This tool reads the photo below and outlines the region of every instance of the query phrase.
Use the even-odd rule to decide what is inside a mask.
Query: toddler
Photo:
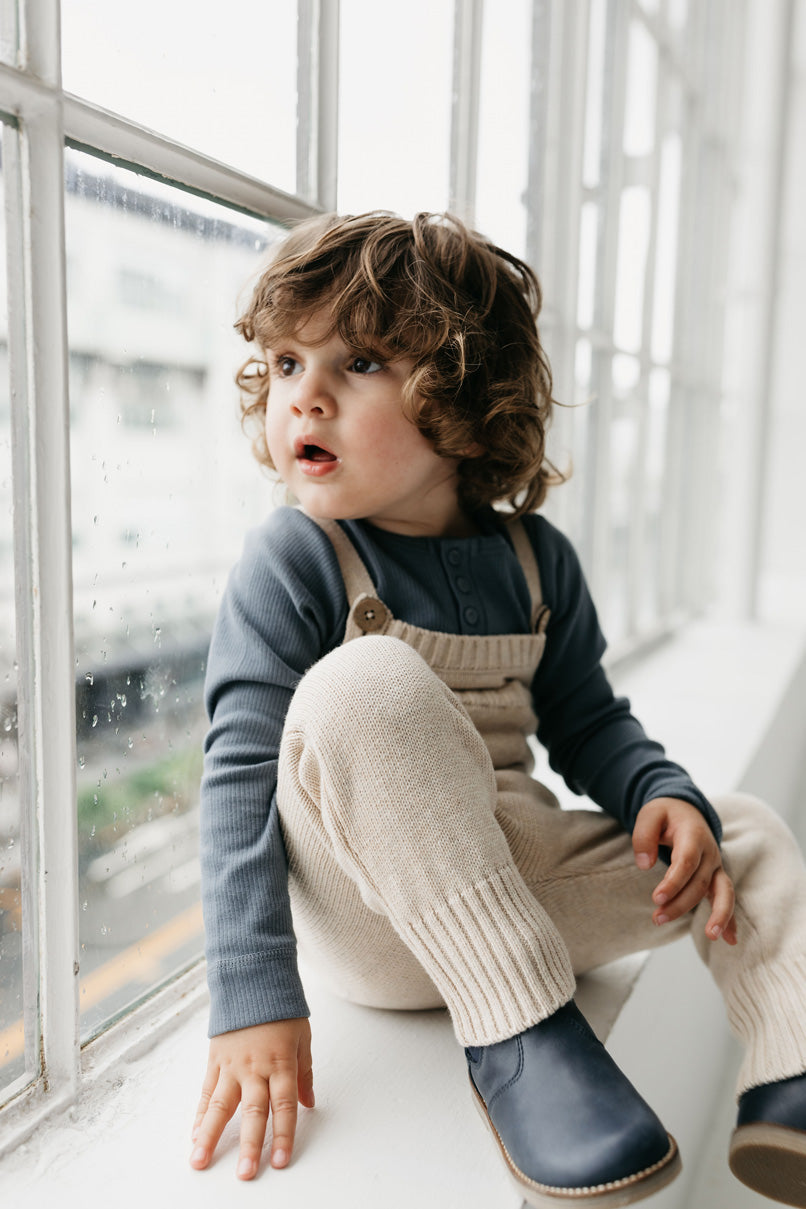
[[[710,802],[614,696],[600,664],[605,645],[576,555],[561,533],[536,512],[557,475],[545,457],[545,436],[552,406],[551,373],[538,336],[539,285],[530,268],[447,215],[318,217],[297,228],[277,247],[237,327],[256,350],[239,375],[247,421],[258,420],[256,451],[300,504],[277,509],[250,536],[226,589],[210,651],[205,695],[211,720],[202,793],[202,847],[212,1039],[190,1162],[205,1168],[227,1122],[241,1104],[239,1178],[255,1176],[271,1111],[271,1165],[281,1169],[291,1158],[298,1104],[314,1104],[309,1013],[296,965],[297,943],[337,994],[364,1005],[401,1009],[447,1007],[467,1061],[471,1093],[513,1179],[530,1205],[627,1205],[663,1187],[680,1169],[676,1143],[597,1040],[574,1002],[575,974],[689,932],[723,994],[730,1024],[745,1045],[730,1163],[738,1177],[770,1197],[806,1207],[806,876],[793,838],[776,814],[739,794]],[[536,734],[571,789],[592,799],[602,810],[566,811],[531,776],[530,736]]]

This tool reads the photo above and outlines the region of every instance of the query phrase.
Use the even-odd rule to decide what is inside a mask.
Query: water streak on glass
[[[248,286],[274,229],[72,150],[67,156],[66,194],[76,675],[82,1034],[91,1035],[125,1006],[196,958],[202,946],[198,856],[198,792],[203,732],[202,683],[212,622],[229,567],[238,558],[244,530],[269,510],[272,489],[253,460],[241,428],[233,370],[246,358],[247,348],[233,330],[238,298]]]
[[[148,0],[129,5],[100,0],[61,0],[61,24],[64,89],[237,168],[293,193],[296,173],[297,53],[297,0],[274,0],[269,4],[255,4],[250,0],[228,0],[226,11]]]

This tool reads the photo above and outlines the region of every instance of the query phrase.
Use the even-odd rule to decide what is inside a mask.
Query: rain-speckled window
[[[204,721],[202,685],[211,626],[228,568],[237,556],[246,526],[256,522],[270,504],[270,484],[250,460],[249,443],[240,431],[233,371],[247,348],[232,329],[238,302],[274,233],[272,228],[73,150],[66,165],[67,280],[70,381],[77,770],[82,1032],[89,1035],[135,998],[197,958],[202,948],[197,811]]]

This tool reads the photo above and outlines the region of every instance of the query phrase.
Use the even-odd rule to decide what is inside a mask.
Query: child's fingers
[[[654,891],[652,897],[657,906],[665,908],[683,894],[687,902],[691,897],[691,892],[696,889],[698,896],[691,901],[690,906],[696,905],[709,889],[714,865],[706,866],[703,851],[695,838],[682,837],[673,847],[671,864],[665,875]],[[678,910],[677,915],[684,913]]]
[[[315,1099],[313,1085],[313,1073],[310,1052],[306,1055],[301,1055],[297,1075],[299,1101],[306,1107],[311,1108],[315,1107]]]
[[[636,863],[640,869],[649,869],[656,863],[660,839],[665,823],[665,815],[661,809],[645,808],[638,813],[632,836],[632,844],[635,855]]]
[[[712,910],[705,929],[708,938],[715,941],[722,935],[728,944],[736,944],[736,934],[734,913],[735,895],[732,881],[723,868],[718,868],[714,874],[708,896],[711,902]]]
[[[207,1084],[207,1080],[205,1080],[193,1124],[192,1129],[192,1142],[196,1141],[199,1128],[203,1120],[208,1108],[211,1095],[215,1085],[215,1079],[211,1087],[208,1091]]]
[[[275,1065],[271,1075],[269,1085],[272,1119],[271,1163],[275,1167],[283,1167],[290,1161],[294,1140],[297,1119],[298,1095],[297,1062],[284,1062]]]
[[[265,1079],[256,1076],[244,1083],[241,1092],[241,1120],[239,1158],[236,1170],[237,1178],[245,1180],[252,1179],[256,1174],[265,1136],[269,1112],[269,1092]]]
[[[220,1076],[207,1101],[206,1109],[196,1131],[195,1146],[191,1156],[191,1165],[199,1170],[206,1167],[226,1125],[233,1115],[240,1100],[240,1086],[233,1080]],[[203,1091],[202,1102],[206,1098]]]

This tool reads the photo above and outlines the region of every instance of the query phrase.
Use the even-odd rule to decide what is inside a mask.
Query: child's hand
[[[311,1031],[307,1018],[297,1018],[265,1024],[221,1034],[211,1040],[208,1066],[193,1130],[194,1149],[189,1162],[199,1170],[208,1165],[226,1124],[241,1103],[240,1154],[236,1173],[240,1179],[251,1179],[257,1172],[270,1109],[273,1120],[271,1162],[274,1167],[283,1167],[290,1161],[297,1118],[297,1101],[308,1107],[314,1106],[311,1054]]]
[[[656,908],[653,914],[653,921],[659,925],[678,918],[693,909],[706,896],[713,907],[704,931],[714,941],[721,936],[730,946],[737,943],[733,883],[723,867],[719,846],[704,817],[692,804],[682,800],[664,797],[651,800],[638,813],[632,839],[637,864],[640,869],[649,869],[656,863],[659,844],[671,848],[671,865],[652,895]]]

